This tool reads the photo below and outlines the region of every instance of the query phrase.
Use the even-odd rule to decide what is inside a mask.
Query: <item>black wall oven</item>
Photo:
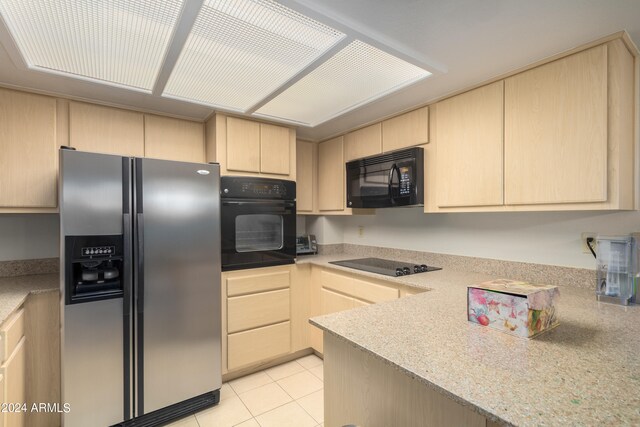
[[[252,177],[227,177],[221,177],[221,251],[223,271],[262,267],[294,263],[296,254],[296,187],[293,181]]]
[[[424,148],[416,147],[368,157],[351,161],[346,164],[347,206],[351,208],[379,208],[401,206],[424,205]]]

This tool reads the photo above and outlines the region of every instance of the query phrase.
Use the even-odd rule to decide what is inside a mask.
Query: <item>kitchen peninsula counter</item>
[[[395,283],[430,290],[417,295],[328,315],[312,318],[310,322],[325,331],[325,391],[333,380],[345,383],[345,378],[331,378],[331,348],[326,347],[327,339],[349,348],[350,355],[371,357],[392,368],[397,374],[441,395],[486,418],[489,423],[515,425],[640,425],[640,307],[634,306],[628,308],[597,302],[591,290],[561,286],[558,307],[560,326],[530,340],[514,336],[467,322],[466,316],[466,290],[468,285],[496,278],[485,274],[444,270],[401,277],[388,277],[332,265],[329,261],[357,257],[341,254],[337,255],[302,258],[302,262],[382,279]],[[326,413],[330,422],[332,410],[330,399],[325,396]],[[375,411],[384,409],[373,408],[370,417],[375,417]],[[348,422],[363,423],[357,419]]]

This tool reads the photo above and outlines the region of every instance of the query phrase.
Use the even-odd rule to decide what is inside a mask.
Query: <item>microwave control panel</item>
[[[399,190],[400,196],[407,196],[411,194],[411,168],[408,166],[402,166],[398,168],[399,172]]]

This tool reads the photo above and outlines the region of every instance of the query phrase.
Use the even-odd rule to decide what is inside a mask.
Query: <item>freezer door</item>
[[[127,416],[124,400],[128,388],[125,382],[125,364],[127,347],[124,343],[126,326],[123,322],[123,297],[72,304],[65,304],[66,283],[72,260],[67,258],[68,251],[65,245],[67,236],[109,236],[126,234],[123,228],[123,217],[126,210],[126,201],[127,159],[117,156],[60,150],[60,196],[61,312],[61,346],[62,402],[70,405],[71,411],[62,415],[63,427],[82,427],[90,425],[111,425],[121,421]]]
[[[137,249],[136,274],[137,415],[143,415],[170,405],[221,388],[220,305],[220,235],[219,166],[148,159],[135,159],[136,245]]]

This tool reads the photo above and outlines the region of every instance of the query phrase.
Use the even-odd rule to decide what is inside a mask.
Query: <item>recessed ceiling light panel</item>
[[[271,0],[207,0],[204,4],[164,90],[164,96],[194,101],[211,106],[238,111],[245,111],[262,100],[304,69],[343,38],[344,34]]]
[[[431,73],[390,54],[358,40],[355,40],[328,60],[284,91],[258,110],[254,115],[293,122],[308,126],[315,126],[337,116],[431,75]]]
[[[54,0],[1,0],[0,12],[25,61],[29,67],[122,85],[150,92],[162,64],[173,30],[182,8],[182,0]]]

